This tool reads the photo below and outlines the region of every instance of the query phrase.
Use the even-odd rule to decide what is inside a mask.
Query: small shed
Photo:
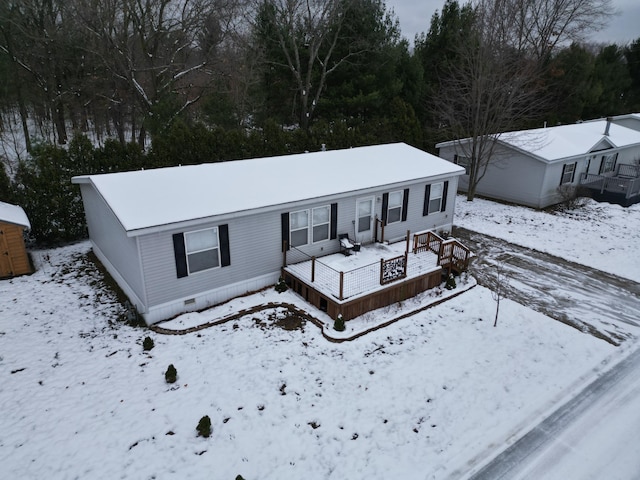
[[[0,278],[5,278],[32,273],[32,268],[27,253],[24,240],[24,229],[30,229],[30,223],[23,209],[18,206],[2,202],[0,202]]]

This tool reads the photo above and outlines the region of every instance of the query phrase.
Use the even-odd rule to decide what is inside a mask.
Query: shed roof
[[[464,174],[464,169],[438,157],[402,143],[339,150],[156,169],[75,177],[71,180],[75,183],[91,183],[106,202],[128,232],[197,219],[249,211],[322,197],[341,194],[431,177]]]
[[[520,150],[548,163],[582,155],[600,149],[602,142],[607,142],[614,148],[626,147],[636,145],[640,146],[640,132],[614,123],[610,123],[608,135],[604,135],[608,120],[601,119],[592,121],[566,125],[502,133],[499,137],[499,142]],[[457,144],[456,140],[437,144],[438,148]],[[465,139],[460,142],[469,141]]]
[[[27,228],[31,228],[31,226],[27,216],[22,207],[4,202],[0,202],[0,221],[1,221],[26,227]]]

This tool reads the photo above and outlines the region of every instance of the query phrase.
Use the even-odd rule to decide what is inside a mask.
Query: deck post
[[[343,296],[344,278],[344,272],[340,271],[340,276],[339,295],[339,299],[342,300],[343,300]]]
[[[408,276],[407,275],[408,263],[408,250],[406,250],[404,256],[404,277]]]
[[[380,285],[383,285],[384,278],[383,274],[383,270],[384,260],[385,259],[381,258],[380,263]]]
[[[409,251],[410,245],[410,230],[407,230],[406,239],[406,246],[405,253]]]
[[[315,263],[316,257],[314,256],[312,256],[311,271],[311,282],[313,283],[315,280]]]

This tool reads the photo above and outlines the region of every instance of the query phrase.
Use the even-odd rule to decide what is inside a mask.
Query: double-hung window
[[[443,182],[431,184],[429,195],[428,214],[430,214],[441,211],[443,194]]]
[[[302,211],[290,212],[290,246],[296,247],[308,244],[309,216],[309,210],[300,210]]]
[[[218,231],[218,227],[213,228],[184,233],[185,247],[185,252],[187,261],[188,273],[190,274],[220,266],[220,253]]]
[[[387,216],[387,224],[395,223],[401,221],[402,217],[403,197],[404,196],[403,191],[398,191],[389,193],[388,201]]]
[[[328,205],[312,209],[312,242],[317,242],[329,239],[330,231],[330,223],[331,217],[330,208]]]
[[[576,167],[576,163],[571,163],[573,164],[564,164],[563,168],[560,185],[564,185],[562,184],[572,183],[574,180],[575,171]]]

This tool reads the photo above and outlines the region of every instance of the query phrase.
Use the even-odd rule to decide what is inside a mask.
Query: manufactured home
[[[595,120],[574,124],[504,133],[494,136],[495,146],[493,156],[482,179],[478,183],[476,193],[481,196],[537,208],[543,208],[559,203],[565,199],[567,189],[581,187],[590,191],[594,199],[628,205],[640,201],[640,131],[637,127],[635,115],[623,118]],[[467,191],[469,183],[468,173],[471,143],[469,138],[438,143],[439,156],[465,168],[465,175],[460,178],[459,187],[461,191]],[[628,128],[634,124],[637,128]]]
[[[30,228],[30,223],[23,209],[19,206],[6,203],[0,201],[0,278],[5,278],[32,273],[32,267],[27,252],[24,240],[24,231]]]
[[[74,177],[71,181],[80,186],[91,244],[96,255],[127,295],[149,325],[187,311],[198,310],[276,283],[282,275],[288,253],[293,250],[311,259],[341,252],[347,238],[351,246],[402,240],[419,233],[451,231],[458,179],[465,169],[415,148],[402,143],[188,166]]]

